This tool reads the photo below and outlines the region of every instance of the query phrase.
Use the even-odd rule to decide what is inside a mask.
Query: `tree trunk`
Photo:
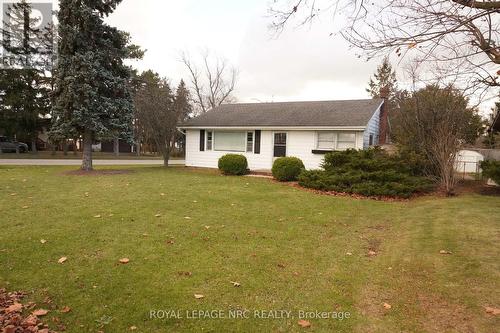
[[[113,148],[115,156],[117,156],[117,158],[120,154],[119,147],[119,138],[115,138],[114,141],[114,148]]]
[[[85,171],[91,171],[93,170],[92,159],[92,145],[93,139],[91,130],[86,129],[83,136],[83,155],[81,169]]]
[[[168,167],[169,163],[170,153],[170,146],[168,142],[164,147],[163,146],[162,152],[164,163],[164,167]]]
[[[32,152],[33,154],[37,154],[36,139],[32,139]]]
[[[62,144],[63,146],[63,155],[66,156],[68,155],[68,146],[67,141],[68,140],[64,139]]]
[[[139,157],[141,153],[141,145],[139,141],[137,144],[136,142],[136,155]]]

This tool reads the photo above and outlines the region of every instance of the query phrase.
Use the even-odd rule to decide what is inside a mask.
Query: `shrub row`
[[[401,156],[390,156],[379,148],[360,151],[352,150],[334,152],[326,154],[321,170],[303,171],[299,177],[299,185],[319,190],[358,194],[369,196],[383,196],[407,198],[416,193],[429,192],[434,186],[430,180],[422,176],[422,170],[418,165],[418,158],[405,158]]]

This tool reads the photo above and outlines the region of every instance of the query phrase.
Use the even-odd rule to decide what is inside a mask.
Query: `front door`
[[[287,150],[286,146],[287,142],[287,133],[285,132],[278,132],[274,133],[274,158],[286,156],[286,152]]]

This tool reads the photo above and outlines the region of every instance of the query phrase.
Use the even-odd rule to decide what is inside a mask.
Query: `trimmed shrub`
[[[293,157],[280,157],[274,161],[272,169],[272,173],[275,179],[282,182],[289,181],[296,181],[299,175],[305,168],[304,164],[299,158]]]
[[[218,167],[221,172],[226,175],[243,175],[248,173],[248,163],[246,157],[242,155],[238,154],[226,154],[219,159],[218,163]]]
[[[481,162],[480,166],[483,171],[483,175],[488,178],[490,178],[494,181],[499,185],[500,185],[500,161],[486,160],[482,162]]]
[[[319,190],[358,194],[369,196],[383,196],[407,198],[416,193],[430,192],[435,186],[428,178],[420,176],[423,172],[418,166],[418,158],[407,159],[399,155],[391,156],[378,148],[361,151],[351,150],[334,152],[326,154],[322,166],[323,170],[303,171],[299,177],[299,185]]]

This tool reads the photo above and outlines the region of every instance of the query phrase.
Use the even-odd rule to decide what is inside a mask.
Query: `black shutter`
[[[205,149],[205,130],[200,130],[200,151],[204,151]]]
[[[255,139],[254,137],[255,142],[254,153],[256,154],[260,154],[261,138],[261,130],[255,130]]]

